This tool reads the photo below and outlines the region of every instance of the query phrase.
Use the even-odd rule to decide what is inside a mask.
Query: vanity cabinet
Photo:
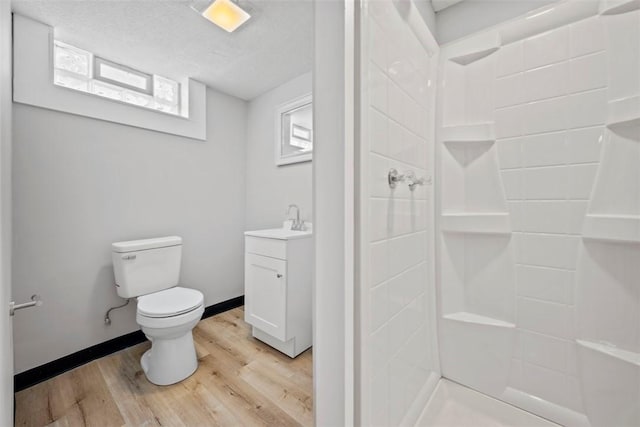
[[[280,229],[245,232],[245,321],[251,325],[253,336],[291,357],[295,357],[312,345],[311,289],[312,281],[312,233]]]

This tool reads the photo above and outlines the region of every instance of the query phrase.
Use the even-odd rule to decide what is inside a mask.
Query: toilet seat
[[[137,308],[137,315],[148,318],[166,318],[178,316],[191,312],[202,306],[204,302],[204,296],[200,291],[181,287],[175,287],[138,297]]]
[[[150,317],[137,313],[136,317],[136,321],[145,333],[149,328],[157,330],[164,330],[164,332],[169,332],[169,329],[175,328],[184,329],[185,325],[195,322],[192,326],[193,328],[197,322],[199,322],[204,312],[204,304],[203,304],[191,311],[178,315],[167,317]]]

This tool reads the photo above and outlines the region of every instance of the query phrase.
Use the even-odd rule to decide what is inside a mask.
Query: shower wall
[[[637,1],[564,1],[441,48],[437,143],[439,232],[438,261],[440,363],[443,376],[568,426],[640,426],[640,180],[640,14]]]
[[[415,423],[439,377],[436,342],[434,259],[434,212],[432,187],[428,181],[433,174],[434,144],[435,78],[438,48],[426,25],[411,2],[373,1],[362,1],[360,12],[360,101],[360,134],[358,152],[359,175],[357,193],[361,196],[358,202],[359,290],[359,329],[358,424],[370,426],[411,425]],[[388,171],[393,168],[403,175],[412,170],[417,177],[425,177],[425,183],[411,190],[408,181],[400,182],[393,189],[388,184]]]

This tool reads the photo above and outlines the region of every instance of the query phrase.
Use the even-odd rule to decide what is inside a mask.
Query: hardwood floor
[[[313,425],[312,406],[312,355],[310,349],[293,360],[250,336],[250,327],[243,320],[243,308],[239,308],[202,320],[193,331],[199,362],[198,371],[181,383],[169,386],[156,386],[146,380],[139,363],[140,357],[151,345],[147,342],[97,360],[27,389],[16,394],[16,426],[258,426],[309,426]]]

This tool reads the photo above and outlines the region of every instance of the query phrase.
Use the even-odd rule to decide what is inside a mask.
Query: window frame
[[[94,55],[93,68],[93,79],[101,81],[125,89],[146,94],[154,97],[153,88],[153,74],[145,73],[124,65],[116,63]],[[144,78],[146,82],[144,89],[118,80],[111,79],[102,75],[100,66],[103,64],[112,68],[118,69],[128,73],[136,75]]]
[[[110,101],[136,107],[179,118],[188,119],[190,115],[188,105],[184,105],[183,98],[189,95],[183,91],[189,91],[189,85],[183,82],[160,75],[151,73],[147,73],[125,65],[99,57],[92,52],[69,44],[58,39],[52,38],[50,59],[51,63],[51,73],[53,85]],[[66,68],[58,66],[56,49],[60,48],[87,57],[87,74],[80,74]],[[144,79],[145,86],[144,88],[104,76],[101,69],[102,65],[127,73],[131,73]],[[170,101],[156,95],[156,83],[164,81],[175,86],[175,101]],[[103,85],[119,92],[121,96],[117,98],[98,93],[92,89],[94,85]],[[58,82],[57,79],[58,75],[86,83],[86,87],[82,88]],[[125,100],[127,94],[140,96],[149,98],[148,103],[144,104]]]

